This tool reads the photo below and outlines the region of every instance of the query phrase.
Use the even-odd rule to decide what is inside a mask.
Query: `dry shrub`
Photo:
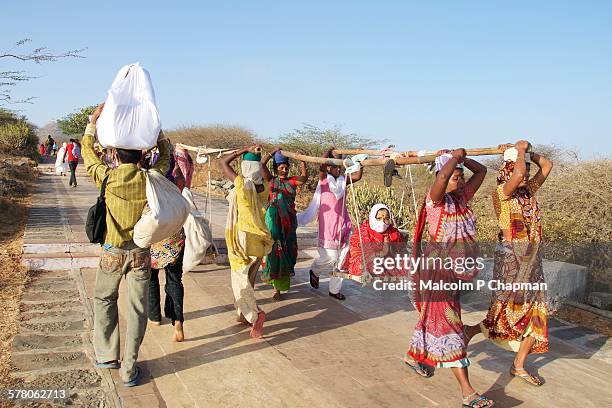
[[[599,241],[608,240],[612,233],[612,213],[610,205],[612,201],[612,159],[600,159],[560,165],[555,167],[549,178],[539,194],[539,199],[543,204],[543,218],[544,228],[549,222],[551,233],[546,234],[550,239],[572,241]],[[564,228],[553,228],[557,226],[569,226]]]
[[[0,262],[3,266],[0,270],[0,310],[4,311],[0,315],[0,388],[6,388],[15,387],[19,382],[10,376],[11,364],[11,348],[12,340],[18,329],[19,307],[20,298],[27,278],[27,271],[21,264],[21,255],[23,231],[30,201],[29,194],[32,183],[36,176],[35,163],[26,158],[0,156],[0,214],[9,215],[0,217]]]
[[[590,273],[589,290],[598,291],[610,291],[612,287],[612,248],[610,238],[612,234],[612,213],[610,203],[612,199],[612,159],[600,159],[570,163],[563,163],[555,168],[539,194],[539,200],[542,204],[542,221],[544,234],[548,244],[545,249],[545,254],[548,258],[583,265],[588,268]]]
[[[13,113],[0,108],[0,152],[15,155],[26,155],[33,158],[37,155],[38,139],[35,132],[35,127],[26,121],[25,117],[19,117]]]
[[[167,136],[173,144],[177,143],[181,143],[193,146],[207,146],[211,148],[219,148],[223,149],[238,148],[251,145],[254,143],[261,143],[251,130],[239,126],[223,125],[222,124],[209,126],[186,126],[165,132]],[[195,188],[200,188],[206,185],[208,174],[208,164],[202,165],[196,164],[194,177],[191,184]],[[211,169],[212,179],[224,179],[222,171],[219,165],[219,160],[214,159],[211,164]],[[191,157],[195,159],[195,154],[191,153]]]

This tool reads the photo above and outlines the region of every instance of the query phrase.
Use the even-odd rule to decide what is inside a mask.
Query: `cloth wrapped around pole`
[[[159,133],[161,129],[161,123],[156,103],[154,91],[149,74],[139,63],[125,65],[120,69],[111,86],[106,99],[104,109],[97,122],[97,131],[99,143],[104,147],[110,147],[137,150],[147,150],[156,145]]]

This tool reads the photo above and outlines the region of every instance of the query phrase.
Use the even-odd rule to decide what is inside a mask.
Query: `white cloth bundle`
[[[97,122],[97,131],[99,142],[103,147],[111,147],[138,150],[146,150],[156,145],[161,126],[160,118],[155,100],[155,96],[149,73],[137,63],[123,66],[118,73],[108,93],[104,108]]]
[[[141,217],[134,227],[134,243],[141,248],[148,248],[154,243],[160,242],[178,232],[185,223],[191,211],[188,201],[182,196],[180,191],[176,185],[171,182],[163,175],[157,171],[153,170],[147,171],[146,189],[146,193],[148,205],[143,212]]]
[[[182,194],[190,206],[190,212],[184,225],[185,239],[185,244],[182,270],[184,274],[190,271],[205,260],[206,254],[208,249],[213,242],[211,228],[209,223],[199,211],[196,206],[191,192],[188,188],[184,188]]]
[[[503,160],[505,161],[509,161],[516,162],[518,157],[518,150],[514,147],[510,147],[512,148],[509,148],[504,151]],[[525,162],[527,163],[531,163],[531,154],[526,152],[525,157]]]

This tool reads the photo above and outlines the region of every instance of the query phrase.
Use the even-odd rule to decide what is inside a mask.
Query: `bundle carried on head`
[[[121,68],[115,78],[108,93],[104,108],[97,122],[97,132],[99,141],[102,146],[134,150],[146,150],[156,145],[161,128],[161,123],[156,103],[154,91],[149,74],[138,62]]]

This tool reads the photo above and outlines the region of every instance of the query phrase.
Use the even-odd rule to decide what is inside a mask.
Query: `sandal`
[[[346,299],[346,298],[342,293],[338,293],[332,294],[334,293],[329,292],[329,296],[330,296],[336,299],[341,301]]]
[[[391,187],[393,174],[395,170],[395,161],[390,158],[385,161],[383,169],[383,176],[384,186],[387,187]]]
[[[462,407],[471,408],[480,408],[491,407],[495,405],[494,401],[486,397],[482,396],[476,392],[466,397],[462,398]]]
[[[310,284],[314,289],[318,289],[319,287],[319,277],[315,275],[313,271],[311,269],[310,272]]]
[[[543,383],[541,378],[535,375],[529,373],[523,368],[516,368],[513,364],[510,369],[510,375],[514,377],[518,377],[530,385],[538,387],[542,385]]]
[[[424,364],[420,363],[417,362],[413,360],[411,363],[408,359],[403,359],[404,363],[410,368],[418,375],[424,378],[429,378],[433,376],[434,375],[432,371],[426,369]]]
[[[96,361],[94,365],[96,368],[103,369],[119,369],[121,365],[119,361],[117,360],[110,360],[112,361],[102,362],[98,362]]]

